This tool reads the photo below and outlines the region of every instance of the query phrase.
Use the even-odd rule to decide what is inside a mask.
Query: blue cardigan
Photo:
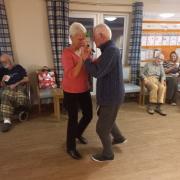
[[[97,79],[96,91],[97,103],[99,105],[121,105],[124,99],[124,85],[123,81],[122,62],[122,57],[119,50],[111,40],[100,46],[101,51],[101,55],[98,59],[98,63],[93,63],[90,58],[85,61],[85,66],[88,72]]]

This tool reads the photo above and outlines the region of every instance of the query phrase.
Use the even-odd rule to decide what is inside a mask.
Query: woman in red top
[[[88,74],[84,66],[84,60],[86,57],[83,58],[84,55],[83,48],[85,45],[86,33],[86,29],[82,24],[78,23],[73,23],[70,27],[70,36],[72,43],[70,47],[63,50],[62,57],[62,62],[64,70],[64,75],[62,85],[64,92],[64,98],[65,106],[68,112],[68,116],[67,139],[67,152],[72,158],[77,159],[81,159],[81,155],[76,149],[76,138],[83,144],[87,144],[87,141],[82,135],[92,118],[92,104],[88,79]],[[78,113],[79,107],[82,111],[82,117],[78,123]]]

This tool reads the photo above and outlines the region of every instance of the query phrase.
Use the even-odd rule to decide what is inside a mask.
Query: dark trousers
[[[166,78],[167,88],[167,92],[166,97],[168,102],[173,103],[171,102],[176,102],[177,90],[178,82],[178,78],[176,77],[168,77]]]
[[[101,141],[103,146],[103,150],[102,154],[107,157],[110,157],[114,155],[112,148],[112,142],[110,134],[111,135],[112,135],[115,140],[121,139],[122,137],[122,135],[120,131],[115,122],[119,107],[119,105],[113,105],[111,106],[100,106],[98,112],[99,117],[97,123],[96,127],[96,131]]]
[[[67,150],[75,150],[76,148],[76,137],[80,137],[83,133],[86,128],[90,122],[92,118],[92,103],[91,96],[89,91],[82,93],[70,93],[64,92],[64,105],[68,112],[68,118],[67,137]],[[82,112],[82,117],[78,123],[78,112],[80,108]]]

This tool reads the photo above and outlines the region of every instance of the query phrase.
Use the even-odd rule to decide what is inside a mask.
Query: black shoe
[[[77,138],[81,144],[88,144],[88,143],[87,139],[81,136],[79,137],[77,137]]]
[[[1,131],[3,132],[7,132],[11,129],[12,125],[11,123],[3,123]]]
[[[108,157],[98,154],[94,155],[92,155],[91,158],[93,161],[99,162],[110,161],[114,160],[114,155],[110,157]]]
[[[121,138],[117,139],[113,139],[112,144],[113,145],[126,143],[127,141],[127,139],[126,138],[122,136]]]
[[[163,116],[166,116],[167,115],[162,109],[158,108],[156,108],[155,111],[156,112]]]
[[[68,150],[67,152],[73,159],[80,160],[82,157],[78,151],[76,150]]]

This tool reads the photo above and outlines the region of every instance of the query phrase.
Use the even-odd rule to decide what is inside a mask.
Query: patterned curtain
[[[129,54],[129,63],[131,66],[131,80],[133,84],[138,84],[139,82],[138,78],[139,80],[140,64],[140,60],[141,42],[142,31],[143,13],[143,3],[141,2],[135,2],[132,7],[133,9],[132,14],[132,18],[131,35],[130,39]]]
[[[61,82],[63,75],[63,71],[62,64],[60,58],[63,48],[68,46],[69,42],[69,31],[68,33],[69,27],[69,1],[67,0],[47,0],[47,6],[48,16],[49,28],[51,43],[52,50],[53,56],[54,67],[56,72],[58,87],[60,87]]]
[[[0,54],[6,53],[10,55],[13,55],[12,50],[11,42],[10,40],[10,36],[8,24],[6,13],[5,7],[4,0],[0,0]]]

